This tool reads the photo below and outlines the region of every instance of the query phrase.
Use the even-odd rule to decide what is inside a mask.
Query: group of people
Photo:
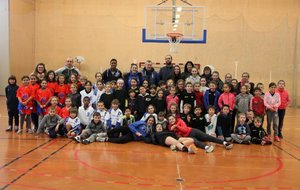
[[[47,133],[51,139],[60,136],[65,136],[83,144],[88,144],[96,141],[101,142],[124,143],[132,141],[139,141],[171,147],[172,150],[179,150],[195,154],[197,147],[211,153],[215,147],[210,142],[220,144],[229,150],[233,147],[232,142],[242,144],[256,144],[267,145],[272,144],[271,132],[271,124],[273,124],[273,131],[274,141],[279,141],[283,138],[282,131],[284,117],[286,108],[290,102],[289,94],[285,89],[285,83],[282,79],[278,83],[270,82],[268,92],[264,93],[263,84],[259,83],[255,84],[249,81],[249,73],[244,72],[240,81],[233,79],[231,73],[226,73],[224,82],[220,79],[218,71],[214,71],[208,66],[204,66],[202,75],[191,61],[186,62],[183,73],[180,67],[172,64],[172,56],[168,54],[165,58],[165,65],[156,73],[150,60],[145,61],[145,67],[139,72],[137,64],[131,64],[130,71],[124,75],[117,67],[117,59],[111,59],[109,68],[102,73],[96,72],[94,82],[82,75],[78,69],[74,67],[72,58],[67,58],[64,67],[55,71],[47,71],[45,64],[39,63],[32,74],[21,77],[22,85],[18,87],[16,77],[12,75],[8,79],[8,84],[6,88],[7,106],[9,119],[7,131],[15,131],[20,135],[23,131],[23,126],[25,122],[27,133]],[[264,130],[263,125],[265,114],[267,118],[267,131]]]

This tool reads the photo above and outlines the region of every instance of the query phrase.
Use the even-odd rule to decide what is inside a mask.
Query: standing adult
[[[237,84],[237,89],[240,90],[240,88],[244,85],[248,83],[249,84],[251,89],[250,88],[250,93],[253,94],[254,94],[254,85],[255,85],[254,83],[249,81],[250,76],[248,72],[243,72],[241,81]]]
[[[228,73],[227,74],[226,72],[225,77],[224,83],[228,83],[231,84],[232,76],[232,74]]]
[[[32,74],[35,74],[38,78],[39,81],[41,81],[41,80],[46,78],[46,76],[47,72],[46,67],[44,63],[38,63],[35,68]]]
[[[105,70],[102,75],[104,83],[114,80],[116,81],[120,78],[122,78],[122,72],[118,69],[117,68],[117,60],[113,58],[113,59],[110,60],[110,68]]]
[[[73,58],[69,57],[68,57],[65,62],[65,66],[55,71],[56,76],[60,75],[58,74],[63,74],[65,77],[65,81],[68,82],[70,81],[70,78],[71,74],[75,74],[78,78],[78,80],[81,74],[78,68],[77,68],[73,65],[74,63]]]
[[[177,81],[180,79],[182,79],[182,75],[180,66],[179,65],[175,65],[173,70],[170,75],[168,79],[172,79],[174,82],[174,84],[177,84]]]
[[[134,63],[132,63],[131,66],[130,72],[124,75],[124,80],[126,88],[126,89],[130,89],[131,87],[131,79],[134,78],[137,80],[137,84],[139,87],[142,83],[142,76],[140,72],[138,72],[138,65]]]
[[[160,69],[159,74],[159,81],[163,80],[164,81],[166,82],[170,76],[173,70],[172,60],[172,56],[170,55],[166,55],[165,58],[165,66]]]
[[[203,69],[203,74],[199,76],[202,78],[205,78],[206,80],[206,84],[208,85],[211,80],[212,76],[212,71],[211,67],[207,66],[206,65]]]
[[[190,76],[191,74],[192,69],[194,66],[193,62],[191,61],[187,61],[184,67],[184,71],[181,75],[181,78],[184,80]]]
[[[217,71],[214,71],[212,74],[212,78],[211,79],[213,82],[214,80],[217,85],[217,88],[219,92],[223,92],[223,87],[224,83],[223,82],[219,77],[219,72]]]
[[[146,80],[148,81],[149,85],[156,85],[157,87],[158,81],[158,74],[154,69],[152,65],[152,61],[151,60],[147,60],[145,63],[145,67],[143,68],[141,72],[142,76],[142,79],[143,81]]]

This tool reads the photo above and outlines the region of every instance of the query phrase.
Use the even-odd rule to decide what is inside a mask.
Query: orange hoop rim
[[[167,36],[171,38],[172,38],[176,37],[175,38],[183,37],[183,34],[181,33],[174,32],[170,32],[166,34],[168,35]]]

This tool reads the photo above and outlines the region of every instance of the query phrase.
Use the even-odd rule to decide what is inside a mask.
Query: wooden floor
[[[43,189],[47,190],[62,189],[108,189],[112,190],[133,189],[156,190],[191,189],[274,189],[300,189],[300,148],[300,109],[288,109],[285,122],[284,135],[284,140],[271,146],[248,145],[235,145],[233,149],[228,151],[218,145],[213,153],[207,154],[202,151],[195,155],[190,155],[179,152],[172,152],[167,148],[135,142],[122,145],[103,143],[95,143],[88,145],[78,144],[67,139],[60,139],[51,140],[45,136],[37,138],[33,135],[25,134],[19,135],[9,132],[5,132],[7,125],[7,116],[4,97],[0,97],[0,120],[1,124],[0,135],[0,189]]]

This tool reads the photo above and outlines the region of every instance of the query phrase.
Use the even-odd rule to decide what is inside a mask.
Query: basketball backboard
[[[164,43],[169,43],[167,33],[174,32],[183,34],[183,37],[180,43],[206,43],[206,37],[207,33],[205,25],[205,6],[173,6],[155,5],[153,6],[145,6],[145,24],[142,30],[142,36],[143,42]]]

